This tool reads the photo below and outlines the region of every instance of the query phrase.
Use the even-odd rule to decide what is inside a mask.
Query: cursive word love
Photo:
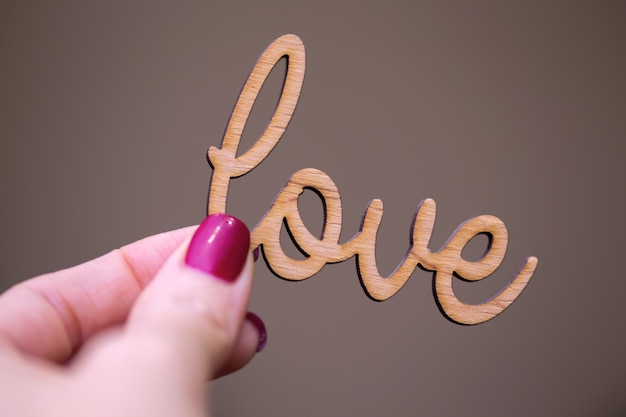
[[[294,173],[275,199],[272,205],[250,234],[252,248],[261,247],[268,267],[279,277],[290,280],[303,280],[318,272],[325,264],[339,262],[355,257],[359,277],[368,296],[377,301],[383,301],[395,294],[407,281],[417,266],[434,272],[434,290],[436,301],[444,315],[452,321],[462,324],[476,324],[484,322],[498,315],[512,303],[526,286],[534,273],[538,260],[534,257],[527,258],[518,272],[499,293],[484,303],[476,305],[463,303],[455,295],[452,286],[454,274],[468,281],[478,281],[492,274],[500,265],[506,252],[508,233],[502,221],[495,216],[483,215],[468,219],[458,227],[439,251],[433,252],[428,248],[436,216],[436,205],[432,199],[425,199],[419,205],[415,215],[409,248],[405,257],[390,276],[382,277],[378,270],[375,257],[376,238],[383,213],[383,201],[373,199],[366,208],[359,231],[347,242],[339,243],[342,224],[342,208],[340,194],[333,180],[322,171],[312,168],[304,168]],[[295,110],[303,82],[305,69],[305,50],[301,40],[296,35],[284,35],[276,40],[263,52],[246,81],[228,123],[220,149],[212,146],[208,152],[208,158],[213,170],[209,192],[208,214],[225,212],[230,179],[239,177],[250,172],[264,160],[280,140]],[[279,102],[269,123],[262,135],[246,153],[236,157],[242,133],[254,103],[264,82],[275,65],[283,57],[287,57],[287,71]],[[298,209],[298,199],[305,189],[313,190],[322,200],[324,209],[324,224],[320,239],[314,236],[304,224]],[[471,262],[461,258],[462,250],[472,238],[480,233],[489,237],[488,249],[479,260]],[[284,252],[280,243],[280,231],[284,224],[293,242],[304,255],[305,259],[292,259]]]

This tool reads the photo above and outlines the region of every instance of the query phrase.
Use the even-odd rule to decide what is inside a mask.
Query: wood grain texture
[[[459,225],[441,249],[435,252],[428,249],[436,216],[436,203],[431,199],[424,199],[416,210],[410,244],[405,257],[388,277],[381,276],[376,263],[376,237],[384,211],[382,200],[375,199],[369,203],[363,216],[359,231],[347,242],[339,243],[342,225],[342,205],[339,191],[333,180],[325,173],[315,168],[305,168],[294,173],[275,199],[270,208],[252,231],[251,248],[261,247],[267,265],[274,274],[288,280],[301,280],[311,277],[328,263],[342,262],[355,256],[359,278],[367,295],[374,300],[383,301],[397,293],[418,266],[434,272],[434,289],[437,305],[446,317],[459,324],[478,324],[497,316],[515,301],[531,279],[538,261],[535,257],[526,258],[518,272],[500,292],[485,302],[477,305],[465,304],[457,298],[451,285],[455,276],[470,281],[479,281],[494,273],[504,258],[508,241],[508,233],[503,221],[491,215],[483,215],[472,218]],[[284,35],[276,40],[264,51],[254,67],[241,92],[230,119],[220,148],[211,147],[207,155],[213,168],[208,201],[208,215],[225,211],[230,180],[249,173],[265,159],[278,143],[289,123],[297,105],[303,83],[305,70],[305,52],[303,42],[296,35]],[[283,57],[287,57],[287,70],[281,95],[274,114],[262,135],[245,154],[236,156],[243,130],[261,88],[274,66]],[[320,238],[313,235],[304,224],[298,208],[298,197],[307,189],[315,192],[324,204],[324,224]],[[489,245],[482,257],[476,261],[466,261],[461,255],[464,248],[473,237],[483,233],[489,237]],[[306,258],[294,260],[282,250],[279,232],[285,225],[292,241]]]

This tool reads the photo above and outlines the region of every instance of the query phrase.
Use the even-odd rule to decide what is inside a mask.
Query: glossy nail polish
[[[225,214],[214,214],[206,218],[200,225],[193,236],[186,255],[185,261],[188,266],[212,275],[225,281],[232,282],[239,276],[245,263],[250,247],[250,233],[245,224],[236,218]]]
[[[259,333],[259,339],[257,347],[256,352],[259,352],[263,350],[267,342],[267,334],[265,325],[261,318],[254,313],[248,312],[246,315],[246,319],[252,323],[257,329]]]

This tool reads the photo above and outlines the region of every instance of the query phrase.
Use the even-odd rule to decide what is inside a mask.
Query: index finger
[[[124,322],[136,298],[178,246],[191,236],[196,227],[188,227],[149,237],[115,250],[101,257],[71,268],[33,278],[16,285],[0,296],[0,336],[22,352],[59,362],[69,359],[85,339],[99,330]]]

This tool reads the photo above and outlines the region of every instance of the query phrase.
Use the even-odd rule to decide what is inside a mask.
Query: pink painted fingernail
[[[258,260],[259,256],[259,247],[257,246],[253,251],[253,256],[255,263]]]
[[[233,282],[241,273],[250,249],[250,233],[245,224],[236,218],[225,214],[214,214],[206,218],[199,226],[192,238],[185,259],[186,265],[212,275],[228,282]]]
[[[257,347],[256,352],[262,351],[266,345],[267,341],[267,334],[265,325],[261,318],[254,313],[248,312],[246,315],[246,319],[250,321],[257,329],[259,333],[259,339]]]

